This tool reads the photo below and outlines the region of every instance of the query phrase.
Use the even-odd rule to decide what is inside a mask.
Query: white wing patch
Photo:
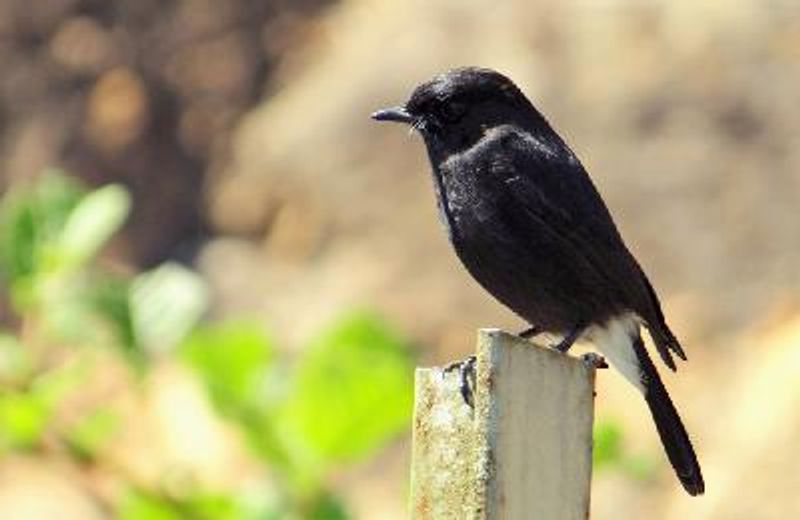
[[[593,325],[585,331],[582,337],[594,344],[613,366],[640,391],[644,394],[646,389],[642,381],[642,374],[638,359],[632,345],[632,340],[639,332],[640,318],[632,313],[625,313],[610,319],[603,325]]]

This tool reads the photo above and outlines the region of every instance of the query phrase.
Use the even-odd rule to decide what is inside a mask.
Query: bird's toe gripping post
[[[454,370],[458,370],[461,378],[460,388],[460,392],[464,401],[470,408],[474,408],[474,398],[473,389],[475,385],[475,372],[476,356],[472,355],[462,360],[447,365],[444,369],[444,373],[448,373]]]

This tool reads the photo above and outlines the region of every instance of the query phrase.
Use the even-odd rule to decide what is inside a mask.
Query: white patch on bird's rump
[[[644,394],[646,389],[642,381],[642,375],[639,362],[633,347],[633,339],[639,334],[640,318],[633,313],[628,312],[611,318],[604,324],[593,325],[586,329],[581,338],[586,340],[593,344],[622,375]]]

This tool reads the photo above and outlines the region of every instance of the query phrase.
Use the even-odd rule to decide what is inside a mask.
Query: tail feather
[[[648,304],[642,304],[640,311],[645,318],[646,316],[649,331],[659,353],[665,363],[671,370],[675,371],[676,367],[671,355],[670,351],[686,362],[687,357],[680,344],[667,325],[658,297],[653,287],[641,268],[636,264],[640,274],[642,282],[647,293]]]
[[[639,361],[643,382],[645,389],[644,394],[666,453],[680,481],[688,493],[693,496],[702,494],[705,488],[701,470],[693,447],[683,424],[644,346],[641,338],[638,334],[633,340],[633,348]]]
[[[686,356],[677,340],[671,332],[665,322],[651,322],[647,322],[648,330],[657,350],[665,364],[673,371],[676,371],[676,366],[671,353],[672,352],[676,353],[681,359],[686,360]]]
[[[657,351],[668,368],[675,372],[677,368],[670,351],[675,349],[671,347],[672,344],[658,328],[658,325],[654,326],[648,324],[650,334]]]

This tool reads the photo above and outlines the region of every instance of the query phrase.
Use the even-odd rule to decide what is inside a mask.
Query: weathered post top
[[[460,392],[461,376],[457,370],[445,372],[443,368],[417,369],[413,437],[411,506],[413,519],[561,520],[586,519],[589,511],[594,397],[594,367],[578,358],[553,351],[496,329],[483,329],[479,333],[474,394],[474,410],[465,403]]]

